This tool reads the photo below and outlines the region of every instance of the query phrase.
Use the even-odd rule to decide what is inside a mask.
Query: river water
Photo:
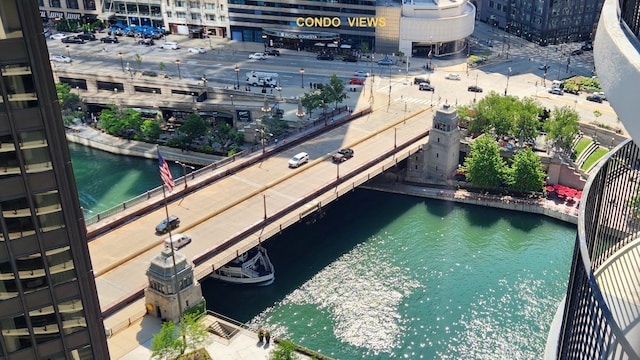
[[[543,353],[548,330],[557,306],[565,293],[575,234],[575,226],[536,215],[361,190],[357,190],[328,207],[323,218],[312,224],[298,224],[264,244],[276,269],[276,281],[267,287],[238,287],[209,280],[202,283],[208,309],[238,320],[270,329],[275,336],[283,337],[337,359],[540,359]],[[81,199],[89,193],[95,201],[82,200],[88,211],[95,211],[90,205],[122,200],[148,190],[137,186],[159,186],[157,161],[120,157],[89,149],[91,160],[86,163],[79,160],[87,150],[72,148],[72,157]],[[175,177],[182,169],[176,168],[172,170]]]

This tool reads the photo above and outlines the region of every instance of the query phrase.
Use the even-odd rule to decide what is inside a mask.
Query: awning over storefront
[[[328,45],[327,43],[327,47],[333,48],[337,48],[338,46],[338,45],[333,43],[329,43]]]
[[[339,46],[341,47],[339,48],[346,49],[350,49],[352,46],[349,44],[343,44]]]
[[[50,10],[49,17],[50,19],[54,19],[56,18],[60,19],[64,19],[64,14],[63,12],[51,11]]]
[[[67,19],[74,20],[79,20],[81,18],[81,14],[77,13],[72,13],[68,12],[67,15]]]
[[[324,47],[325,45],[325,43],[315,43],[314,46],[320,47]]]
[[[331,41],[339,39],[339,34],[330,32],[321,32],[305,31],[282,29],[264,28],[262,33],[268,36],[281,38],[288,39],[311,40],[320,41]]]

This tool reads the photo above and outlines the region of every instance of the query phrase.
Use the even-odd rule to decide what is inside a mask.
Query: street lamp
[[[192,171],[195,170],[195,167],[185,164],[179,161],[173,161],[177,164],[181,166],[182,166],[183,170],[184,185],[184,189],[188,188],[187,187],[187,175],[186,168],[190,168]]]
[[[259,128],[261,129],[255,129],[256,133],[260,135],[260,139],[262,147],[262,152],[264,155],[265,151],[265,145],[267,136],[272,136],[274,135],[270,133],[266,133],[264,128]]]
[[[298,99],[298,105],[296,115],[299,119],[302,119],[305,115],[305,111],[304,111],[302,103],[300,99]]]
[[[114,88],[114,91],[116,99],[116,104],[118,101],[118,88]]]
[[[235,96],[232,94],[230,94],[231,105],[234,106],[233,97]]]
[[[125,72],[123,58],[123,54],[124,53],[120,52],[119,51],[118,56],[120,59],[122,71],[124,74]]]
[[[133,75],[132,71],[133,71],[129,64],[130,63],[127,63],[126,68],[125,68],[127,72],[129,72],[131,79],[132,81],[133,79]]]
[[[240,89],[239,82],[239,75],[240,69],[237,64],[236,66],[235,64],[234,70],[236,74],[236,78],[237,82],[236,87],[237,85],[237,89]]]
[[[506,84],[505,91],[504,95],[507,96],[508,86],[510,77],[512,70],[512,69],[510,66],[508,69],[508,75]]]
[[[474,93],[474,103],[476,102],[476,98],[478,90],[478,74],[476,74],[476,78],[475,82],[476,90]]]
[[[65,46],[69,59],[70,57],[70,46],[68,45]]]
[[[304,88],[304,74],[305,70],[304,68],[300,68],[299,73],[300,71],[301,77],[301,87]]]
[[[208,78],[207,80],[206,74],[203,74],[202,78],[201,79],[203,83],[203,87],[205,88],[205,93],[207,89]]]
[[[77,92],[77,96],[80,97],[80,95],[79,86],[77,86],[75,87]]]
[[[156,90],[152,90],[153,98],[153,105],[155,108],[156,104],[155,96],[156,94]]]
[[[181,79],[180,64],[181,60],[180,62],[180,59],[176,59],[175,62],[176,64],[178,69],[179,79]]]
[[[323,112],[324,123],[325,127],[327,126],[327,122],[326,109],[326,104],[324,100],[322,100]]]

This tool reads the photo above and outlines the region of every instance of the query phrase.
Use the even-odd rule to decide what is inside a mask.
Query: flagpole
[[[181,333],[183,340],[184,345],[186,350],[187,343],[186,340],[186,335],[184,331],[184,325],[182,322],[183,311],[182,306],[180,291],[178,280],[178,275],[175,256],[175,251],[172,239],[171,228],[169,221],[169,217],[168,206],[166,196],[165,184],[163,180],[162,186],[163,194],[163,200],[164,206],[169,237],[169,241],[171,253],[174,275],[173,279],[174,281],[174,287],[177,292],[177,297],[179,312],[179,318]],[[159,146],[157,146],[157,150],[158,158],[161,159],[162,157],[159,150]],[[166,163],[166,160],[162,160]]]

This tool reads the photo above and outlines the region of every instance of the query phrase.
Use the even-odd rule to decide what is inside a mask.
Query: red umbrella
[[[546,189],[548,192],[552,192],[556,189],[552,186],[547,186]]]
[[[582,191],[577,191],[577,192],[574,197],[577,199],[581,199],[582,195]]]

